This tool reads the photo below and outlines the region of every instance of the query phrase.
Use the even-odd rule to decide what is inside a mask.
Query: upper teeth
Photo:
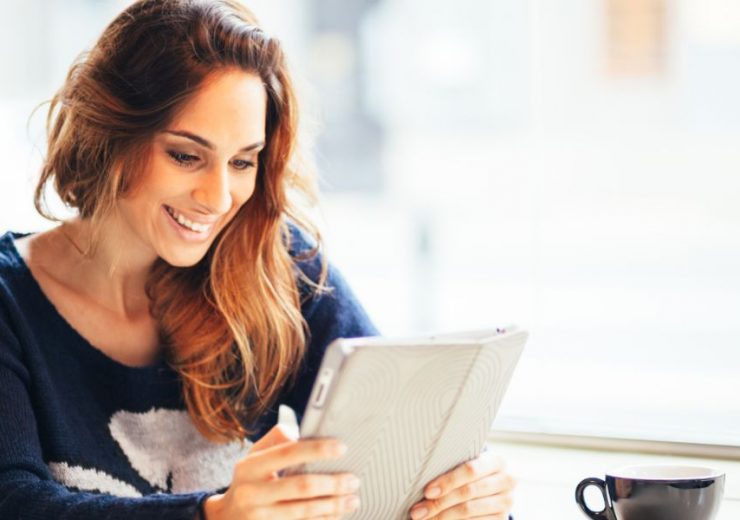
[[[190,220],[181,214],[177,213],[173,208],[167,207],[168,211],[173,217],[179,223],[185,227],[197,232],[204,232],[208,231],[211,227],[211,225],[197,223]]]

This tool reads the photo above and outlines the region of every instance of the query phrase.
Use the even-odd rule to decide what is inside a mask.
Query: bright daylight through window
[[[478,328],[515,322],[532,332],[495,427],[503,429],[740,446],[740,348],[740,232],[740,145],[740,4],[718,0],[608,0],[551,2],[543,0],[343,0],[341,13],[323,0],[250,1],[269,29],[284,40],[314,112],[318,162],[324,181],[324,213],[328,251],[384,333],[391,335]],[[93,42],[106,21],[126,3],[120,0],[34,1],[10,3],[0,25],[4,82],[0,86],[0,138],[4,168],[0,218],[3,229],[36,230],[48,225],[33,214],[31,190],[43,147],[43,109],[25,126],[34,105],[49,98],[77,50]],[[31,54],[19,56],[9,50],[23,47]]]

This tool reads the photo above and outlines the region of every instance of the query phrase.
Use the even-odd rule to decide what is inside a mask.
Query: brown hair
[[[44,207],[44,192],[51,181],[61,200],[95,225],[134,185],[146,162],[154,135],[165,128],[211,72],[235,68],[259,75],[267,92],[266,145],[261,153],[255,192],[216,239],[204,258],[193,267],[173,267],[159,258],[152,267],[147,285],[151,314],[158,321],[169,364],[181,375],[185,403],[192,419],[202,433],[215,441],[240,439],[254,431],[248,426],[263,414],[296,373],[306,347],[306,327],[300,311],[299,282],[322,291],[326,272],[325,261],[317,284],[303,277],[290,253],[291,220],[312,234],[316,241],[315,254],[321,242],[317,230],[300,211],[294,195],[304,201],[316,201],[311,171],[298,166],[296,99],[279,42],[260,29],[254,15],[237,2],[225,0],[138,0],[113,20],[93,48],[74,63],[63,86],[52,99],[47,120],[48,152],[35,193],[35,204],[40,214],[57,221]]]

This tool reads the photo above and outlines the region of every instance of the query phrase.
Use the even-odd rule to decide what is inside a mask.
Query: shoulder
[[[301,294],[302,312],[313,338],[324,337],[329,340],[338,337],[351,337],[377,335],[377,331],[351,287],[338,268],[325,258],[315,238],[293,223],[289,223],[289,252],[298,271],[297,280]],[[319,284],[324,269],[326,269],[326,276],[322,287],[317,288],[312,284]]]
[[[0,269],[3,274],[7,271],[21,268],[23,263],[22,259],[16,247],[15,241],[26,238],[30,235],[10,231],[6,231],[0,235]]]
[[[19,299],[28,289],[24,284],[25,265],[14,244],[14,240],[27,235],[9,231],[0,235],[0,363],[7,365],[10,359],[20,354],[20,346],[16,330],[21,315]]]
[[[0,305],[5,310],[16,306],[19,301],[29,299],[29,295],[33,294],[36,283],[29,266],[28,253],[31,239],[37,238],[40,234],[22,233],[8,231],[0,235]]]
[[[315,237],[311,236],[307,231],[300,227],[292,221],[288,221],[287,226],[287,240],[288,252],[294,263],[303,275],[310,279],[313,283],[317,283],[320,277],[323,264],[325,260],[320,249],[320,244]]]
[[[29,235],[8,231],[0,235],[0,305],[5,309],[8,304],[8,299],[14,300],[13,294],[22,293],[24,289],[22,286],[27,267],[23,259],[16,248],[15,241]]]
[[[378,331],[349,285],[337,268],[330,262],[326,260],[317,245],[316,240],[295,225],[289,224],[289,249],[298,273],[297,280],[302,293],[301,311],[307,327],[307,347],[305,357],[298,371],[296,381],[288,387],[282,397],[282,402],[292,407],[300,418],[303,414],[326,348],[333,341],[338,338],[348,338],[378,335]],[[301,275],[305,276],[314,284],[320,280],[322,269],[326,264],[327,273],[323,289],[317,290],[303,279]]]

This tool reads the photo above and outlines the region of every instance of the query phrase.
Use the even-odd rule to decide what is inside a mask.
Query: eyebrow
[[[201,145],[210,150],[214,150],[215,146],[207,140],[202,137],[187,131],[166,130],[165,133],[173,135],[187,138]],[[246,146],[239,150],[239,152],[249,152],[262,147],[266,144],[263,140]]]

